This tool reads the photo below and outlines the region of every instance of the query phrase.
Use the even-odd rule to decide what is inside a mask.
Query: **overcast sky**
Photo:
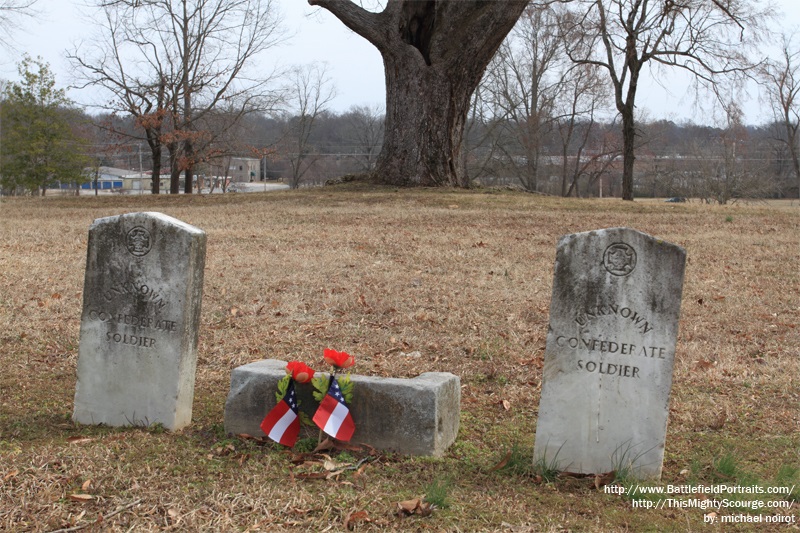
[[[384,105],[384,83],[382,62],[378,51],[363,39],[351,32],[325,10],[310,7],[305,0],[275,0],[284,16],[285,26],[290,36],[286,43],[262,59],[266,72],[273,62],[286,65],[326,62],[337,94],[332,106],[337,111],[343,111],[354,105]],[[13,34],[19,52],[0,51],[0,78],[13,80],[17,78],[16,65],[24,51],[34,57],[40,56],[51,65],[59,86],[67,86],[71,82],[69,65],[64,52],[77,41],[90,38],[94,31],[78,11],[88,11],[84,3],[65,0],[38,0],[37,7],[42,16],[29,20],[20,20],[22,28]],[[694,105],[691,95],[686,95],[686,83],[678,74],[669,79],[670,90],[666,91],[648,78],[640,83],[639,107],[647,109],[648,119],[666,118],[678,121],[689,119],[699,123],[711,123],[713,118],[706,107]],[[787,28],[800,26],[800,0],[775,0],[784,13],[780,20]],[[752,89],[750,97],[745,103],[748,123],[759,124],[766,120],[760,112],[756,91]],[[80,104],[89,103],[97,95],[81,91],[70,90],[68,95]]]

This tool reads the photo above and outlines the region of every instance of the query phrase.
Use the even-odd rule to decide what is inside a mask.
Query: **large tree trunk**
[[[176,141],[167,144],[167,148],[169,153],[170,171],[170,194],[179,194],[180,191],[179,182],[181,171],[179,164],[179,149],[180,143]]]
[[[626,105],[621,111],[623,147],[622,199],[631,201],[634,199],[633,182],[634,170],[636,133],[633,106]]]
[[[158,149],[153,151],[152,157],[153,157],[152,163],[151,180],[151,194],[156,195],[160,194],[160,184],[161,162],[161,148],[159,147]]]
[[[160,177],[161,169],[162,147],[160,136],[160,131],[156,130],[148,129],[146,131],[147,142],[151,152],[151,193],[157,196],[160,192]]]
[[[185,178],[184,191],[185,194],[192,194],[193,190],[193,162],[192,158],[194,157],[193,146],[190,141],[186,141],[184,148],[187,160],[188,167],[185,170],[184,174]]]
[[[403,186],[409,185],[432,186],[468,186],[467,179],[461,152],[463,132],[471,95],[475,87],[452,79],[442,68],[435,68],[425,63],[421,57],[385,57],[386,83],[386,131],[382,150],[377,160],[374,175],[377,180],[384,183]]]
[[[629,81],[626,93],[626,98],[622,101],[622,80],[615,77],[613,81],[617,108],[621,116],[623,148],[622,200],[634,201],[634,171],[636,140],[635,105],[635,100],[638,87],[638,79],[644,63],[637,56],[633,44],[629,40],[628,63],[630,81]]]
[[[351,1],[335,0],[309,0],[310,4],[325,7],[351,29],[375,45],[383,56],[386,82],[386,131],[381,153],[377,161],[374,176],[377,181],[397,185],[442,186],[469,186],[462,155],[462,141],[471,97],[492,57],[527,5],[528,0],[509,0],[501,2],[472,0],[388,0],[385,10],[378,13],[368,12]]]

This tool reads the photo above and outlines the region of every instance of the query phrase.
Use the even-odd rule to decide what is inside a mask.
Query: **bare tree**
[[[577,0],[570,4],[575,15],[572,35],[576,38],[569,43],[568,52],[573,60],[580,63],[597,65],[607,72],[614,90],[614,101],[621,118],[623,145],[623,200],[633,200],[633,172],[635,157],[636,127],[635,108],[639,81],[645,66],[652,65],[687,70],[699,84],[714,85],[720,76],[744,72],[750,64],[746,55],[749,46],[757,41],[771,12],[759,9],[752,0],[684,0],[680,1],[628,0]]]
[[[263,89],[271,79],[262,73],[260,81],[247,77],[244,70],[254,56],[278,43],[282,36],[279,30],[280,19],[271,0],[160,0],[160,13],[167,16],[173,27],[169,36],[177,46],[180,76],[179,91],[181,98],[181,129],[187,132],[183,145],[185,164],[185,192],[190,193],[192,188],[193,167],[197,158],[191,132],[198,130],[199,123],[222,103],[237,110],[231,114],[236,120],[249,113],[266,110],[272,106],[275,96],[270,94],[269,102],[265,102]]]
[[[790,159],[795,180],[795,185],[798,189],[798,197],[800,197],[800,134],[800,48],[795,41],[797,35],[783,35],[779,58],[765,63],[762,69],[761,74],[766,93],[766,98],[772,110],[777,124],[782,130],[782,135],[777,136],[778,141],[785,146]]]
[[[146,35],[130,22],[130,8],[121,3],[114,6],[106,5],[102,11],[102,19],[98,24],[100,36],[73,49],[68,55],[76,70],[76,78],[84,87],[92,85],[104,88],[111,96],[110,100],[97,106],[112,113],[124,113],[133,117],[142,134],[133,140],[145,140],[150,150],[151,168],[151,192],[157,195],[160,191],[160,178],[163,153],[165,146],[164,137],[170,121],[168,104],[175,84],[171,80],[164,51],[153,45],[143,46]],[[112,133],[125,136],[131,135],[128,131],[114,129],[112,120],[107,126],[99,124],[101,128],[110,127]]]
[[[501,2],[470,0],[387,0],[385,8],[379,12],[372,12],[349,0],[309,0],[310,4],[326,8],[349,28],[375,45],[383,57],[386,83],[386,133],[374,174],[376,180],[397,185],[468,186],[462,155],[463,134],[472,95],[493,55],[524,9],[529,0],[508,0]]]
[[[572,196],[581,197],[580,182],[584,177],[586,189],[593,187],[596,182],[609,174],[615,167],[621,154],[621,144],[617,135],[611,135],[607,128],[600,126],[596,120],[596,93],[591,93],[591,88],[597,88],[594,84],[583,85],[580,77],[575,77],[574,84],[567,86],[569,90],[565,95],[571,96],[567,102],[571,111],[562,114],[557,127],[561,151],[561,195],[565,197]],[[586,95],[584,91],[588,86],[591,95],[583,108],[583,100]],[[602,187],[600,193],[602,197]]]
[[[294,189],[298,188],[305,175],[312,167],[316,159],[312,153],[311,134],[320,115],[325,112],[327,104],[335,97],[335,89],[328,77],[325,65],[314,64],[294,69],[292,85],[288,89],[293,107],[293,115],[287,120],[287,132],[285,138],[287,156],[290,163],[291,171],[289,182],[290,187]]]
[[[607,144],[606,136],[597,136],[595,117],[609,97],[607,88],[595,65],[574,65],[565,54],[565,41],[571,38],[564,30],[573,26],[570,22],[571,13],[555,2],[536,2],[529,5],[490,64],[473,101],[481,103],[480,115],[485,117],[480,149],[489,157],[484,167],[504,176],[513,176],[526,190],[538,190],[540,174],[561,175],[560,195],[579,194],[578,181],[588,175],[590,183],[609,169],[617,154],[616,143]]]
[[[695,178],[692,184],[692,195],[702,199],[706,203],[726,204],[742,198],[762,198],[772,195],[775,191],[774,182],[770,180],[766,171],[766,159],[757,156],[759,147],[750,137],[748,130],[743,124],[743,112],[737,103],[728,101],[721,104],[725,113],[724,127],[718,130],[715,139],[695,146],[696,152],[694,170]]]
[[[489,90],[486,83],[481,83],[473,93],[464,132],[464,147],[462,151],[463,163],[467,177],[471,181],[485,180],[493,171],[492,164],[496,157],[495,151],[496,143],[492,141],[495,137],[492,127],[496,122],[486,102],[490,99]]]
[[[35,17],[37,13],[34,7],[38,0],[0,0],[0,46],[8,50],[16,50],[13,41],[13,33],[21,28],[19,19],[31,19]]]
[[[492,131],[497,147],[502,155],[500,159],[509,174],[515,176],[526,190],[537,191],[541,159],[545,137],[552,131],[556,118],[554,109],[560,90],[563,59],[563,44],[559,30],[558,13],[549,5],[531,4],[526,9],[513,29],[492,60],[484,77],[486,105],[492,110],[496,121]]]
[[[154,143],[169,150],[171,171],[170,192],[179,193],[179,173],[185,172],[184,192],[191,193],[194,165],[204,160],[203,147],[212,145],[216,132],[204,128],[203,123],[221,107],[233,122],[248,114],[272,108],[281,95],[270,89],[274,77],[262,74],[248,76],[248,69],[256,56],[278,43],[283,37],[280,27],[280,18],[273,0],[98,0],[105,17],[98,45],[76,50],[70,56],[84,73],[85,83],[105,87],[113,96],[111,107],[138,117],[156,159]]]
[[[204,140],[208,138],[208,143],[196,144],[196,153],[199,157],[195,162],[195,167],[198,171],[199,176],[204,169],[212,175],[224,178],[218,182],[212,179],[209,192],[213,193],[218,184],[223,192],[227,192],[231,165],[234,158],[242,156],[243,154],[252,155],[250,147],[243,141],[249,134],[246,122],[237,117],[239,110],[234,108],[232,109],[220,109],[211,114],[205,115],[200,130],[210,134],[198,139]],[[198,177],[197,188],[198,192],[202,192],[202,180]]]
[[[360,171],[370,173],[375,167],[376,160],[379,154],[384,134],[384,115],[382,109],[378,106],[363,106],[352,106],[342,117],[348,122],[347,139],[352,145],[353,155]]]

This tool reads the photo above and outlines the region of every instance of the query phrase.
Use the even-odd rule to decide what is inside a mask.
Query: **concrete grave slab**
[[[357,428],[350,442],[367,444],[378,449],[413,455],[440,456],[457,438],[460,412],[460,379],[451,373],[430,372],[411,379],[386,378],[351,375],[354,385],[353,402],[348,406]],[[277,382],[285,375],[286,362],[275,360],[262,360],[232,370],[231,387],[225,406],[225,432],[231,434],[264,435],[259,426],[266,413],[276,405]],[[313,386],[309,383],[295,386],[301,409],[312,418],[318,404],[312,397]],[[314,429],[308,435],[319,433]]]
[[[90,228],[86,267],[75,402],[73,418],[78,423],[117,426],[163,424],[167,429],[176,430],[191,422],[206,244],[206,234],[201,230],[164,214],[144,212],[96,219]]]
[[[624,468],[637,478],[659,478],[662,467],[686,253],[680,247],[628,228],[613,228],[565,236],[558,242],[534,454],[534,458],[565,471],[583,473],[603,473]]]

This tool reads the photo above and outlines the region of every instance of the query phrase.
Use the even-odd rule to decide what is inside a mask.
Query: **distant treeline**
[[[797,197],[797,188],[785,142],[780,141],[782,129],[779,124],[722,128],[661,120],[642,123],[639,127],[635,184],[637,196],[690,196],[723,203],[738,197]],[[467,127],[464,155],[471,179],[478,184],[512,186],[554,195],[587,196],[614,196],[619,194],[621,140],[618,124],[611,122],[577,121],[568,144],[557,124],[541,136],[538,149],[533,152],[522,142],[524,123],[472,119]],[[374,167],[383,140],[383,116],[379,109],[357,106],[345,112],[322,111],[318,114],[301,154],[291,132],[299,117],[288,115],[246,117],[235,136],[197,168],[200,174],[217,175],[225,172],[220,159],[231,156],[261,159],[259,179],[292,181],[292,165],[301,160],[308,168],[295,186],[313,186],[345,174],[367,173]],[[129,118],[84,115],[82,119],[97,125],[92,131],[91,156],[102,166],[138,169],[140,148],[135,121]]]

